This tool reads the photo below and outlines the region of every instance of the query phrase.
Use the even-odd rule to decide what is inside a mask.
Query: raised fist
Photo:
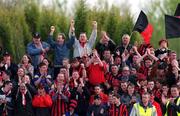
[[[96,54],[98,54],[96,49],[93,50],[93,55],[96,56],[98,55]]]
[[[92,25],[93,23],[93,28],[96,29],[97,29],[97,23],[98,22],[94,21],[93,21]]]
[[[71,31],[74,32],[75,31],[74,24],[75,24],[74,20],[71,20],[70,25]]]
[[[71,22],[70,22],[72,27],[74,27],[75,22],[74,21],[72,18]]]
[[[134,46],[132,47],[134,51],[137,51],[137,46]]]
[[[51,32],[54,32],[55,30],[55,26],[51,26],[50,30],[51,28]]]

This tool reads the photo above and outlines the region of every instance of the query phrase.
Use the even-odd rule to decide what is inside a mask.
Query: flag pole
[[[139,32],[135,30],[133,30],[130,35],[130,39],[131,38],[134,32]]]
[[[135,32],[133,30],[130,35],[130,39],[131,38],[133,33]]]
[[[136,31],[132,31],[130,35],[130,39],[131,38],[134,32],[138,32]],[[134,46],[135,44],[135,43],[138,41],[134,41]]]

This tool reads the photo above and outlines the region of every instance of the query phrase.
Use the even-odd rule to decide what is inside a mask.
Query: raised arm
[[[66,44],[69,49],[72,47],[75,42],[76,39],[75,34],[74,21],[75,20],[71,20],[70,30],[69,33],[70,31],[69,38],[69,39]]]
[[[132,48],[134,51],[138,56],[138,57],[142,57],[141,56],[137,49],[137,46],[133,46]]]
[[[93,29],[90,37],[88,43],[91,48],[94,46],[97,36],[97,22],[95,21],[93,21]]]
[[[148,55],[146,50],[145,54],[137,59],[136,64],[138,64]]]
[[[151,53],[150,49],[147,49],[147,52],[150,57],[156,61],[160,60],[152,53]]]
[[[69,33],[69,37],[70,39],[73,34],[75,35],[75,30],[74,23],[75,25],[74,20],[71,20],[70,24]]]
[[[97,52],[98,51],[94,49],[93,51],[93,55],[97,60],[100,67],[103,67],[104,66],[103,63],[100,58]]]
[[[75,29],[74,24],[75,24],[74,20],[71,20],[70,24],[69,33],[69,38],[74,39],[71,41],[75,41],[73,42],[74,46],[77,46],[79,42],[76,37],[75,34]]]
[[[55,29],[55,27],[53,26],[51,26],[50,31],[47,42],[48,42],[53,49],[55,46],[55,41],[53,40],[53,36]]]
[[[93,57],[89,60],[88,61],[86,64],[86,67],[89,67],[93,62],[94,58]]]

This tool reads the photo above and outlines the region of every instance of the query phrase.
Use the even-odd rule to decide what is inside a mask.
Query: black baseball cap
[[[37,39],[41,37],[40,34],[41,33],[36,32],[35,34],[34,32],[33,38],[37,38]]]
[[[10,53],[6,51],[3,53],[3,56],[10,56]]]

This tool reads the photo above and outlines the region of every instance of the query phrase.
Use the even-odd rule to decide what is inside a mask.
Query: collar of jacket
[[[148,102],[148,103],[147,107],[145,107],[143,103],[142,102],[142,101],[139,102],[140,106],[144,107],[142,108],[148,108],[149,106],[149,108],[153,107],[153,106],[151,102]]]

